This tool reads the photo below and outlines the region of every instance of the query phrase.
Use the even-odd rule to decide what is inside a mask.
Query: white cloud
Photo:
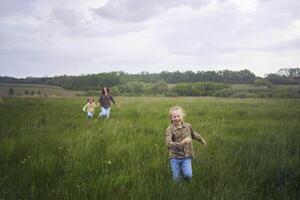
[[[112,71],[121,70],[132,73],[141,71],[158,72],[165,70],[220,70],[225,69],[238,70],[247,68],[258,75],[277,71],[280,67],[299,66],[300,36],[300,2],[296,0],[267,0],[247,0],[243,1],[233,0],[149,0],[142,1],[134,0],[72,0],[58,1],[30,0],[26,1],[12,0],[0,2],[0,69],[1,75],[21,76],[36,76],[64,74],[98,73],[104,71]]]
[[[192,7],[196,6],[200,6],[210,1],[208,0],[162,0],[164,1],[158,0],[142,0],[144,1],[136,0],[110,0],[103,6],[94,10],[98,15],[110,19],[126,22],[126,21],[131,22],[140,22],[146,20],[150,18],[171,8],[183,5],[187,5]]]

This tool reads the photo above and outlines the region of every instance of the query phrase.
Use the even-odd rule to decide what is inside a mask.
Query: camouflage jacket
[[[192,142],[189,143],[184,145],[180,145],[179,142],[183,140],[184,138],[189,137],[198,141],[202,143],[204,143],[204,138],[193,130],[190,124],[183,122],[182,121],[182,126],[181,128],[177,128],[174,124],[169,125],[169,126],[166,131],[166,144],[168,148],[169,152],[169,158],[186,158],[190,157],[193,158],[194,156]]]

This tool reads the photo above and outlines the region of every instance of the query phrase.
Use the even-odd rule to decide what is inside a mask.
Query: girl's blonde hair
[[[184,118],[186,114],[185,110],[181,107],[177,105],[176,106],[172,106],[169,110],[169,114],[170,120],[172,116],[172,112],[176,110],[178,110],[181,114],[181,120],[184,121]]]

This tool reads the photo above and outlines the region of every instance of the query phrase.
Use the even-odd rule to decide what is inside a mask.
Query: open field
[[[28,92],[27,96],[28,95],[56,97],[58,96],[67,97],[72,97],[80,95],[84,93],[85,92],[68,90],[62,88],[62,87],[46,85],[38,84],[24,84],[4,83],[0,83],[0,97],[3,96],[9,96],[9,87],[12,87],[14,90],[14,95],[18,96],[22,96],[26,95],[26,89]],[[33,92],[35,94],[32,94],[32,90]]]
[[[300,192],[300,99],[253,99],[205,98],[119,97],[111,112],[111,119],[107,120],[94,119],[88,120],[82,109],[86,98],[3,98],[0,103],[0,199],[156,199],[299,199]],[[165,130],[169,123],[167,114],[169,107],[176,104],[181,105],[187,112],[186,121],[192,124],[194,129],[203,135],[208,140],[208,146],[204,147],[193,141],[196,157],[193,161],[193,182],[177,185],[173,184],[165,144]]]

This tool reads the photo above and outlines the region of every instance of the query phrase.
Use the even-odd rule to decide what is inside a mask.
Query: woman
[[[101,112],[99,113],[99,117],[102,118],[107,118],[108,120],[110,113],[111,101],[115,104],[117,103],[115,102],[113,96],[110,94],[110,90],[108,88],[104,87],[103,86],[101,94],[99,98],[99,103],[101,107]]]

